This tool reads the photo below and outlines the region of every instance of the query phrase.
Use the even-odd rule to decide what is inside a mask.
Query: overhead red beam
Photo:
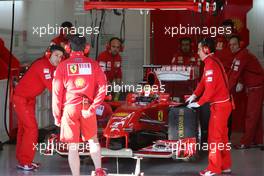
[[[152,2],[140,2],[142,1],[137,2],[133,1],[134,2],[126,1],[111,2],[109,1],[84,1],[84,9],[86,10],[99,9],[131,9],[138,10],[142,9],[153,10],[161,9],[159,10],[187,10],[198,11],[198,3],[194,3],[193,1],[188,0],[186,1],[172,1]]]

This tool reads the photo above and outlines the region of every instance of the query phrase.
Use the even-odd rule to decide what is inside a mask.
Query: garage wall
[[[263,19],[264,13],[263,8],[264,10],[264,1],[262,0],[254,0],[253,3],[253,7],[250,12],[249,12],[247,17],[248,23],[248,28],[250,32],[250,44],[248,48],[256,55],[261,62],[264,67],[264,45],[264,37],[263,33],[264,29],[264,24]]]
[[[51,39],[56,35],[45,35],[41,37],[39,35],[33,34],[33,27],[41,27],[49,25],[52,26],[59,26],[64,21],[73,21],[74,1],[70,0],[25,0],[27,10],[25,24],[26,22],[27,40],[27,57],[23,58],[21,62],[31,61],[42,55],[49,44]]]
[[[11,29],[12,9],[12,1],[0,1],[0,9],[1,13],[0,28],[3,29]],[[15,29],[18,30],[24,29],[24,25],[23,21],[25,17],[24,10],[24,4],[26,4],[22,1],[16,1],[15,4]]]
[[[5,100],[6,99],[2,98],[0,100],[0,141],[7,141],[8,139],[8,137],[5,131],[4,124],[4,110]],[[5,97],[6,89],[6,82],[8,81],[4,80],[0,80],[0,97]],[[9,124],[9,116],[7,112],[7,124]]]
[[[16,1],[15,4],[15,16],[14,29],[13,52],[16,57],[21,58],[23,57],[25,52],[24,49],[25,44],[23,38],[23,32],[25,28],[25,22],[24,24],[25,18],[25,2],[23,1]],[[0,1],[0,13],[1,11],[0,20],[0,38],[2,38],[5,42],[5,46],[10,49],[10,42],[11,28],[12,22],[11,24],[12,16],[12,2],[10,1]]]
[[[142,66],[144,63],[144,16],[139,13],[139,11],[131,11],[127,13],[127,16],[126,21],[127,19],[126,28],[126,41],[127,41],[125,46],[124,59],[123,70],[125,70],[124,75],[124,76],[126,83],[132,84],[136,84],[138,82],[142,80],[142,76],[143,74],[142,70]],[[149,41],[148,38],[147,41]]]
[[[254,0],[253,3],[253,7],[250,12],[249,12],[247,17],[248,23],[248,28],[250,32],[250,44],[248,47],[248,49],[256,55],[260,61],[263,67],[264,67],[264,24],[263,19],[264,13],[263,8],[264,10],[264,1],[262,0]],[[264,110],[262,115],[263,121],[263,126],[264,124]],[[263,110],[264,108],[264,103],[263,105]]]

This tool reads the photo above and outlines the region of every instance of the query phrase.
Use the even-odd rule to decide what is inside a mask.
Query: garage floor
[[[35,161],[40,162],[42,167],[37,171],[33,172],[25,172],[16,169],[15,149],[15,145],[6,144],[3,151],[0,151],[0,175],[7,176],[39,175],[70,175],[70,170],[68,164],[67,159],[57,155],[51,156],[42,156],[37,153]],[[191,163],[181,162],[174,161],[170,159],[144,159],[141,163],[141,168],[146,176],[171,176],[175,175],[188,176],[197,176],[200,170],[206,167],[207,163],[206,153],[202,155],[199,161]],[[233,176],[264,176],[264,151],[260,151],[259,149],[249,149],[244,151],[232,150],[233,163]],[[119,164],[120,172],[128,174],[133,172],[135,164],[135,161],[132,159],[119,159]],[[90,159],[86,158],[87,159],[82,160],[81,169],[81,175],[90,175],[90,173],[93,168],[93,166]],[[104,162],[104,166],[112,173],[116,173],[116,166],[115,168],[116,160],[114,159],[110,159]]]

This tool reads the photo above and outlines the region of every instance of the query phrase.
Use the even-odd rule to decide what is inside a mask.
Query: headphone
[[[207,55],[211,53],[212,53],[212,52],[209,46],[211,45],[211,47],[215,47],[215,43],[213,39],[211,38],[204,38],[204,40],[203,38],[201,42],[200,42],[202,46],[202,51]]]
[[[202,49],[203,52],[207,55],[211,53],[210,48],[207,46],[203,46]]]
[[[62,51],[63,53],[65,52],[61,50],[63,50],[63,48],[55,44],[50,45],[48,48],[47,48],[45,52],[45,56],[46,58],[50,58],[52,54],[53,51],[58,50]],[[58,47],[60,48],[55,48]]]
[[[112,37],[106,44],[106,49],[108,52],[111,48],[111,42],[114,40],[118,40],[120,43],[120,50],[118,51],[123,52],[124,50],[123,42],[120,38],[116,37]]]
[[[46,49],[45,54],[45,56],[46,58],[50,58],[52,54],[52,52],[50,50],[50,46]]]
[[[90,46],[91,45],[87,44],[86,43],[85,48],[83,51],[84,54],[87,55],[89,54],[90,50]],[[66,44],[64,48],[66,53],[69,54],[72,52],[70,45],[71,44]]]

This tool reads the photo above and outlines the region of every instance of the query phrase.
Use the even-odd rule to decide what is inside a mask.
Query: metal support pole
[[[1,141],[0,142],[0,151],[4,150],[3,149],[3,145]]]
[[[116,160],[116,164],[117,174],[119,174],[119,160],[117,156]]]
[[[140,162],[142,161],[139,161],[143,158],[137,157],[136,160],[135,174],[135,176],[140,176],[141,175],[141,171],[139,170],[141,170],[140,166],[141,168]]]

